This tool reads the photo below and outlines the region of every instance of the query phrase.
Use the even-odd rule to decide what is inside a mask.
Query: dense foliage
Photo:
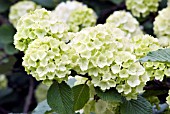
[[[15,113],[22,113],[49,114],[53,113],[62,114],[122,114],[169,114],[170,100],[170,46],[170,21],[169,17],[170,11],[169,0],[80,0],[76,1],[58,0],[1,0],[0,3],[0,114]]]

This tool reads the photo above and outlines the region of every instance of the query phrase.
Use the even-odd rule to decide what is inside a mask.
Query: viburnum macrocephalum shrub
[[[170,76],[169,63],[167,63],[168,54],[166,54],[166,58],[159,56],[154,57],[159,60],[154,60],[147,55],[149,53],[164,48],[159,45],[159,40],[149,35],[144,35],[141,30],[138,22],[130,13],[123,11],[116,11],[107,19],[105,24],[99,24],[95,26],[96,20],[96,15],[93,10],[79,2],[73,1],[66,1],[68,2],[59,4],[54,11],[48,11],[44,8],[31,11],[20,18],[16,26],[17,32],[14,37],[14,44],[17,49],[24,51],[24,55],[22,64],[25,68],[26,72],[36,78],[36,80],[41,81],[50,87],[47,93],[47,102],[51,109],[50,113],[54,111],[60,114],[74,114],[74,112],[78,112],[87,114],[91,113],[102,114],[151,114],[152,110],[151,104],[147,100],[142,97],[146,94],[144,89],[149,82],[157,80],[163,81]],[[145,17],[151,12],[156,12],[158,5],[158,1],[150,1],[140,0],[139,2],[127,0],[126,2],[128,7],[132,10],[132,14],[138,17],[142,16]],[[69,81],[74,78],[73,82]],[[165,63],[160,63],[161,60]]]
[[[18,22],[16,29],[17,29],[17,32],[14,37],[14,43],[15,47],[21,51],[26,51],[28,47],[29,44],[36,39],[42,39],[47,36],[52,36],[52,37],[62,41],[68,42],[69,40],[67,36],[69,27],[59,19],[57,17],[53,17],[51,11],[47,11],[46,9],[38,9],[34,11],[33,11],[22,16]]]
[[[58,5],[53,12],[55,16],[59,17],[60,19],[61,17],[61,20],[69,25],[69,31],[73,32],[77,32],[84,28],[88,27],[93,26],[96,24],[97,17],[94,11],[92,10],[94,9],[89,8],[85,5],[79,2],[75,1],[68,1],[65,3],[63,2]]]
[[[152,12],[156,12],[158,8],[159,2],[158,4],[159,0],[126,0],[126,5],[128,10],[131,10],[132,14],[137,17],[142,17],[140,16],[145,17],[148,15]]]
[[[25,14],[30,12],[31,11],[35,11],[33,10],[39,9],[42,7],[40,6],[35,3],[31,1],[20,1],[18,2],[12,6],[10,8],[9,19],[11,23],[12,23],[15,28],[17,25],[18,20]]]
[[[115,27],[119,28],[125,32],[127,37],[131,38],[132,37],[136,35],[142,34],[142,31],[139,26],[139,22],[128,12],[124,11],[115,11],[113,14],[108,17],[106,21],[107,23],[111,23],[114,24]]]

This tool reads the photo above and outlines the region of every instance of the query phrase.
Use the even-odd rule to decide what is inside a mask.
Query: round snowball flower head
[[[154,25],[154,32],[157,36],[158,38],[164,36],[166,36],[170,38],[170,24],[169,26],[170,20],[170,16],[169,18],[170,12],[170,7],[166,7],[168,8],[164,8],[163,10],[159,11],[159,13],[157,17],[155,18]]]
[[[20,21],[19,19],[16,29],[17,27],[17,32],[14,37],[14,42],[15,48],[19,49],[20,51],[24,51],[27,49],[29,44],[36,39],[42,39],[46,36],[53,36],[51,37],[61,40],[59,41],[63,41],[68,42],[69,41],[68,36],[68,26],[59,19],[56,16],[55,18],[53,17],[51,12],[46,10],[47,9],[41,8],[43,9],[38,9],[29,13],[26,14],[20,18]]]
[[[9,19],[11,23],[12,23],[15,28],[17,25],[18,20],[25,14],[30,12],[31,11],[35,11],[33,10],[38,9],[42,7],[40,6],[35,3],[31,1],[20,1],[10,7]]]
[[[25,53],[25,56],[23,57],[23,61],[22,65],[26,68],[25,69],[29,75],[30,74],[38,80],[41,80],[48,85],[52,80],[56,80],[59,82],[64,81],[62,80],[67,80],[70,73],[70,63],[71,61],[69,60],[70,56],[69,55],[69,51],[70,47],[66,44],[63,42],[51,37],[46,37],[42,39],[37,39],[32,42],[29,46]]]
[[[59,4],[53,12],[55,13],[53,15],[58,17],[62,19],[63,21],[64,22],[68,24],[70,28],[69,29],[70,32],[75,32],[79,31],[84,28],[88,27],[93,26],[96,24],[97,17],[95,13],[92,9],[87,7],[87,6],[82,4],[82,3],[75,1],[68,1],[65,3],[63,2]]]
[[[133,36],[137,35],[142,34],[142,32],[139,26],[139,24],[137,20],[128,12],[124,11],[115,11],[114,13],[107,18],[106,22],[108,23],[112,23],[116,26],[115,27],[119,28],[125,32],[127,37],[131,38]]]
[[[156,12],[158,8],[159,2],[158,4],[159,0],[126,0],[126,5],[128,10],[131,10],[132,14],[137,17],[142,17],[140,16],[145,17],[151,13],[149,12]]]
[[[104,91],[113,87],[116,87],[119,93],[120,93],[128,99],[128,100],[133,99],[137,99],[138,94],[143,92],[143,88],[146,83],[149,79],[147,78],[147,74],[145,74],[145,68],[139,63],[135,61],[137,61],[136,57],[133,53],[134,49],[133,44],[131,43],[129,38],[125,37],[125,33],[120,29],[116,28],[114,28],[114,24],[108,23],[103,25],[98,25],[95,27],[88,28],[84,29],[76,34],[74,39],[70,43],[72,47],[75,51],[74,53],[75,55],[70,59],[72,59],[72,63],[74,63],[73,68],[75,71],[81,74],[86,74],[86,73],[92,78],[91,83],[96,87],[100,87],[100,89]]]

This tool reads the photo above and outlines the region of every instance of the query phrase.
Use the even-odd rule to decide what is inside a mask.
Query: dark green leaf
[[[95,90],[97,94],[97,96],[99,96],[102,100],[114,102],[122,102],[122,98],[121,94],[117,92],[118,91],[113,88],[109,90],[106,90],[104,93],[100,88],[96,87],[98,88],[95,88]]]
[[[13,43],[13,37],[15,33],[15,29],[11,26],[13,25],[9,25],[5,24],[1,26],[0,27],[0,43],[4,44],[8,44]]]
[[[5,12],[7,9],[8,11],[8,9],[10,6],[10,2],[7,0],[0,0],[0,13]]]
[[[47,101],[49,105],[52,109],[53,110],[60,114],[73,114],[74,110],[73,112],[73,106],[74,104],[72,91],[70,87],[64,82],[60,83],[54,82],[49,89],[47,95]]]
[[[110,0],[112,3],[113,1],[113,3],[118,5],[124,1],[125,0]]]
[[[6,53],[6,54],[11,55],[12,55],[18,52],[18,50],[16,50],[13,44],[7,44],[9,45],[5,45],[4,49]]]
[[[71,89],[73,90],[74,100],[74,109],[75,111],[80,109],[84,107],[85,103],[86,104],[90,97],[89,88],[90,87],[86,84],[82,84],[80,85],[75,86]]]
[[[149,62],[147,61],[156,62],[168,62],[169,64],[170,60],[170,48],[166,48],[168,49],[160,49],[156,51],[150,52],[147,54],[148,55],[144,57],[139,60],[141,62]]]
[[[131,100],[129,101],[125,100],[120,106],[120,110],[121,114],[152,114],[152,107],[150,103],[144,98],[142,96],[138,96],[137,100]]]
[[[0,65],[0,74],[4,74],[11,70],[12,69],[14,64],[15,64],[16,60],[17,59],[13,56],[12,56],[8,57],[8,59],[9,61],[6,63],[2,62],[2,64],[1,64]],[[0,60],[0,64],[1,62]]]
[[[42,6],[49,8],[55,8],[57,4],[58,4],[56,0],[32,0]]]

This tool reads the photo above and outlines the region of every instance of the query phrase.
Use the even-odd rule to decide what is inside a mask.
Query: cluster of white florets
[[[27,13],[30,13],[28,12],[33,11],[42,7],[40,6],[35,3],[31,1],[21,1],[15,4],[10,7],[9,19],[10,21],[14,26],[15,28],[17,25],[17,23],[20,18]]]
[[[108,17],[106,21],[107,23],[111,23],[114,24],[115,27],[119,28],[125,32],[127,37],[130,38],[136,35],[142,34],[142,32],[139,26],[139,22],[128,12],[124,11],[115,11],[113,14]]]
[[[47,36],[52,36],[52,37],[60,40],[63,41],[67,42],[69,40],[67,36],[68,30],[68,26],[56,17],[53,17],[52,13],[43,8],[44,9],[38,9],[29,13],[28,13],[23,16],[22,16],[18,22],[16,29],[17,29],[17,32],[14,37],[14,42],[15,48],[19,49],[21,51],[25,51],[28,47],[29,44],[36,39],[42,39]]]
[[[70,71],[70,65],[71,61],[69,59],[70,57],[68,53],[70,52],[68,51],[70,47],[63,42],[56,39],[52,37],[46,37],[42,39],[37,39],[32,42],[29,46],[25,53],[25,55],[23,58],[23,66],[24,66],[26,71],[38,80],[42,80],[46,83],[47,83],[53,80],[58,80],[56,81],[60,82],[64,80],[67,80],[68,76],[71,72]]]
[[[155,18],[154,25],[154,32],[157,36],[160,41],[160,43],[163,47],[167,47],[170,46],[170,34],[169,29],[170,31],[170,24],[169,26],[170,20],[169,16],[170,14],[170,7],[166,7],[168,8],[164,8],[161,12],[160,10],[159,13],[157,17]]]
[[[53,12],[55,16],[59,17],[62,20],[69,25],[69,31],[72,32],[77,32],[84,28],[88,27],[93,26],[97,23],[96,22],[97,17],[94,11],[92,10],[94,9],[89,8],[85,5],[79,2],[75,1],[68,1],[65,3],[63,2],[59,4]]]
[[[145,17],[151,13],[149,12],[156,12],[158,8],[159,2],[159,0],[126,0],[126,5],[128,10],[131,10],[132,14],[137,17],[141,17],[139,16]]]
[[[136,45],[130,42],[132,42],[129,38],[125,37],[125,33],[119,29],[113,27],[115,26],[109,23],[104,25],[99,25],[95,27],[85,29],[76,34],[74,39],[70,42],[71,47],[75,50],[75,54],[73,59],[72,60],[74,64],[74,68],[73,69],[80,74],[84,74],[88,73],[92,80],[91,79],[92,85],[93,83],[95,87],[98,86],[104,91],[113,87],[116,87],[117,90],[128,99],[136,99],[138,94],[142,92],[143,92],[143,88],[146,83],[149,79],[147,74],[145,72],[145,68],[139,63],[135,61],[137,61],[137,57],[134,52],[135,47],[133,46]],[[141,36],[142,38],[146,36]],[[149,42],[150,40],[146,41]]]

